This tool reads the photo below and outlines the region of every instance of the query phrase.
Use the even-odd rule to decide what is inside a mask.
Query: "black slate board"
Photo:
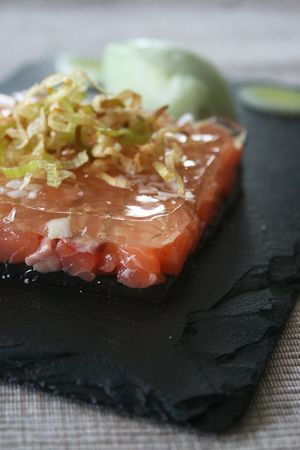
[[[11,278],[7,276],[4,265],[1,266],[0,297],[0,376],[4,379],[28,384],[45,390],[162,421],[190,424],[204,430],[225,430],[244,411],[284,323],[293,306],[300,289],[300,227],[299,199],[300,195],[300,121],[295,119],[281,119],[248,112],[240,108],[240,119],[249,131],[249,140],[243,163],[242,195],[234,207],[224,217],[221,225],[200,250],[182,279],[174,284],[170,296],[163,292],[166,301],[161,302],[161,290],[153,290],[150,295],[136,291],[132,300],[111,288],[105,295],[89,292],[91,288],[58,287],[57,283],[52,287],[43,279],[27,285],[19,281],[17,266]],[[50,63],[26,67],[0,86],[0,91],[7,92],[26,87],[52,69]]]

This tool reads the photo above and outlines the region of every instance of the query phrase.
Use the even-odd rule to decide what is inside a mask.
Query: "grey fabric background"
[[[139,36],[150,36],[175,40],[209,57],[216,62],[228,77],[237,80],[260,78],[300,83],[300,2],[296,0],[254,0],[250,1],[216,0],[208,2],[193,0],[153,0],[149,1],[135,0],[122,1],[44,0],[1,0],[0,7],[0,79],[4,78],[23,63],[55,55],[60,52],[71,52],[94,55],[100,54],[102,45],[111,40]],[[286,327],[249,409],[240,422],[230,431],[221,435],[209,435],[190,432],[172,426],[162,426],[141,420],[119,417],[115,413],[92,406],[77,403],[12,385],[0,383],[0,449],[29,450],[89,450],[96,449],[129,450],[153,449],[158,450],[283,449],[300,449],[300,338],[299,334],[300,318],[300,306],[298,303]]]

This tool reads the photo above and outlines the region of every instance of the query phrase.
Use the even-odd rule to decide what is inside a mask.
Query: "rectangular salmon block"
[[[141,109],[139,96],[129,91],[114,97],[97,95],[91,103],[82,100],[82,84],[73,79],[55,77],[47,80],[23,99],[10,101],[6,108],[0,108],[0,143],[4,149],[2,158],[7,164],[0,166],[0,262],[24,263],[42,273],[62,271],[90,282],[99,274],[115,275],[120,283],[133,288],[143,288],[164,282],[166,275],[179,275],[187,258],[195,249],[205,227],[213,222],[223,201],[232,190],[241,156],[242,148],[240,137],[244,131],[235,123],[212,119],[203,122],[183,121],[175,122],[163,108],[151,114]]]

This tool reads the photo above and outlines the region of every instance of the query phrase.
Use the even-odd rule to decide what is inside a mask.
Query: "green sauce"
[[[283,87],[265,84],[250,84],[244,86],[239,89],[239,96],[245,106],[258,111],[270,114],[275,114],[287,116],[296,116],[300,115],[300,90],[291,89],[287,87]]]

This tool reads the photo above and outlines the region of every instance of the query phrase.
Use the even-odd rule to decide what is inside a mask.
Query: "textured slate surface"
[[[115,407],[120,410],[161,420],[193,425],[205,430],[221,430],[226,428],[240,415],[247,405],[278,335],[292,307],[299,289],[299,253],[296,244],[300,237],[299,122],[257,115],[246,111],[240,111],[241,120],[249,130],[249,141],[243,164],[243,194],[233,209],[227,214],[218,230],[200,251],[184,277],[184,282],[175,283],[168,300],[161,303],[159,290],[148,295],[145,302],[138,292],[133,300],[115,293],[113,288],[109,295],[96,294],[83,289],[50,286],[44,279],[27,285],[19,281],[17,268],[9,279],[2,264],[3,277],[0,284],[0,376],[7,379],[28,383],[49,391]],[[0,86],[0,91],[16,89],[32,83],[38,71],[30,67],[5,85]],[[49,68],[41,67],[38,76]]]

